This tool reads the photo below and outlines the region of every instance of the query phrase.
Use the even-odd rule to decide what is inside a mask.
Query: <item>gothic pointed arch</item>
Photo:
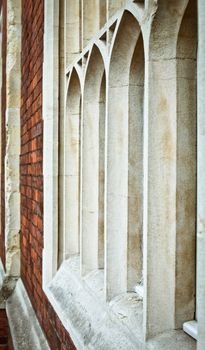
[[[128,11],[124,11],[120,24],[118,26],[116,35],[112,44],[110,62],[108,82],[108,123],[107,127],[108,133],[108,141],[107,152],[108,162],[107,167],[108,171],[107,178],[107,216],[106,221],[107,225],[106,229],[107,237],[107,295],[108,299],[120,293],[129,290],[134,290],[136,284],[141,281],[142,273],[142,251],[141,247],[142,235],[142,184],[143,162],[143,130],[142,125],[143,121],[144,67],[144,54],[143,41],[139,24],[134,16]],[[111,253],[115,250],[115,254]]]

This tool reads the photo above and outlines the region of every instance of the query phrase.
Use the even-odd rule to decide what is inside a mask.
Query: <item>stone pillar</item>
[[[198,104],[197,102],[198,109],[197,113],[198,133],[198,143],[197,141],[198,149],[197,180],[197,308],[198,330],[198,339],[197,350],[201,350],[205,349],[205,277],[204,273],[205,265],[205,193],[205,2],[202,0],[198,0],[198,80],[197,84],[198,94]]]
[[[101,255],[103,249],[99,250],[99,242],[102,242],[104,234],[103,227],[99,227],[99,218],[104,216],[100,211],[99,200],[101,196],[100,189],[100,166],[102,163],[102,153],[100,153],[100,127],[103,117],[100,108],[101,108],[100,99],[101,88],[104,71],[104,63],[101,55],[98,49],[94,47],[90,57],[86,73],[82,103],[82,109],[83,113],[82,118],[82,192],[82,216],[81,239],[81,269],[83,276],[91,271],[100,267],[99,262],[99,253]],[[101,239],[98,238],[101,233]],[[101,223],[104,226],[103,220]]]
[[[186,12],[189,1],[170,1],[158,3],[158,10],[152,24],[145,66],[145,101],[144,124],[144,230],[143,258],[144,276],[144,296],[143,300],[144,314],[144,333],[146,339],[168,330],[181,328],[183,322],[192,318],[194,313],[194,276],[193,269],[195,257],[194,250],[195,231],[193,227],[195,222],[195,211],[191,212],[190,207],[194,203],[195,191],[194,167],[195,159],[195,148],[192,144],[195,137],[194,133],[195,129],[194,120],[196,114],[194,110],[194,84],[192,70],[194,73],[192,58],[179,50],[178,45],[180,40],[180,50],[188,47],[181,41],[186,40],[187,30],[183,40],[179,37],[179,33],[183,38],[181,25],[184,16],[185,22],[188,16]],[[191,37],[189,55],[194,45],[193,39]],[[194,33],[194,25],[189,23],[189,26]],[[183,60],[183,68],[179,62],[181,56]],[[182,100],[178,99],[182,95],[186,97]],[[186,165],[190,170],[185,172]],[[188,64],[187,55],[189,60],[189,68],[187,69]],[[188,193],[190,198],[185,200]],[[186,263],[189,256],[189,264]],[[187,225],[190,219],[191,224]],[[187,118],[190,112],[191,116]],[[191,14],[191,18],[195,15]]]
[[[59,3],[59,55],[58,59],[59,61],[59,189],[58,187],[59,194],[59,198],[63,198],[64,190],[64,139],[63,134],[64,136],[64,99],[66,88],[66,79],[65,75],[66,63],[66,47],[67,43],[65,37],[66,39],[66,30],[65,13],[66,1],[60,0]],[[63,214],[64,210],[64,204],[63,200],[59,200],[58,206],[59,206],[58,210],[59,214],[58,221],[59,226],[58,229],[58,264],[60,265],[63,260],[64,260],[65,256],[64,228],[64,218]]]
[[[20,136],[20,109],[21,87],[21,69],[20,65],[21,59],[21,0],[7,0],[7,61],[6,63],[7,67],[6,72],[7,80],[6,84],[7,88],[6,128],[6,145],[5,168],[5,234],[6,256],[6,273],[11,276],[18,276],[20,273],[20,252],[19,243],[20,221],[20,200],[19,177]]]
[[[64,235],[65,245],[65,258],[71,255],[79,253],[79,206],[80,196],[79,192],[80,188],[80,137],[81,115],[80,108],[81,110],[81,90],[79,78],[75,70],[74,69],[70,77],[69,84],[66,105],[66,111],[64,133],[65,154],[64,157],[64,193],[62,199],[64,195],[64,229],[62,235]]]
[[[50,0],[46,0],[44,6],[45,10],[44,29],[44,44],[43,85],[43,116],[44,120],[43,151],[44,160],[43,164],[44,186],[44,239],[43,262],[43,284],[44,288],[54,275],[57,269],[58,245],[58,162],[58,129],[59,105],[58,101],[59,93],[59,1]]]

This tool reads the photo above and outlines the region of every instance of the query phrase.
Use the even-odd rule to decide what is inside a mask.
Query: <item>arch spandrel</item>
[[[104,52],[100,51],[102,50],[100,46],[101,45],[94,44],[91,49],[89,53],[84,72],[84,83],[83,81],[84,88],[84,92],[86,87],[86,86],[90,86],[90,89],[92,89],[94,93],[96,90],[93,89],[93,86],[99,86],[101,82],[104,72],[104,70],[106,75],[107,75],[107,71],[106,67],[105,56]]]

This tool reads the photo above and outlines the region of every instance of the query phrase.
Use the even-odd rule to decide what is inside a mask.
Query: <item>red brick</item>
[[[43,21],[44,17],[43,0],[22,0],[22,55],[21,59],[22,65],[21,70],[22,74],[21,119],[21,141],[20,174],[21,208],[21,276],[39,320],[42,326],[51,348],[56,350],[75,349],[69,335],[63,327],[52,307],[49,303],[42,289],[42,261],[43,239],[43,136],[42,103],[43,33]]]

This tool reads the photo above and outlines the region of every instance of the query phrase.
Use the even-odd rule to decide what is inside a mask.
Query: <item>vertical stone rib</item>
[[[18,276],[20,273],[20,253],[19,242],[20,220],[20,202],[19,179],[19,167],[20,145],[20,109],[21,87],[21,69],[20,65],[21,49],[21,2],[18,0],[14,1],[10,0],[7,3],[7,67],[7,97],[6,120],[6,145],[5,168],[5,233],[6,255],[6,271],[9,275]]]
[[[198,133],[197,137],[198,137],[197,143],[198,147],[197,168],[197,308],[198,330],[198,339],[197,350],[204,350],[205,346],[205,279],[204,275],[205,259],[205,183],[205,4],[204,0],[198,0],[198,53],[197,92],[198,90],[197,103],[198,108],[197,121],[198,125],[197,127]]]

